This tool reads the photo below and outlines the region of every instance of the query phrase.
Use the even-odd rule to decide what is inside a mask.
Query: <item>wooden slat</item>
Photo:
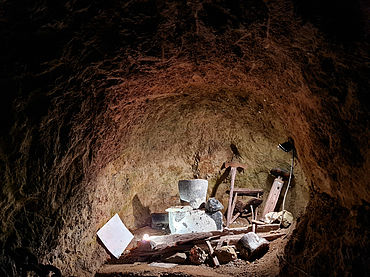
[[[241,196],[252,196],[256,197],[258,194],[263,195],[264,191],[261,189],[255,189],[239,188],[234,188],[233,191],[236,192]],[[226,193],[230,194],[230,191],[226,191]]]
[[[235,235],[231,235],[220,237],[220,239],[214,240],[210,243],[217,244],[221,241],[223,241],[228,240],[230,244],[236,244],[240,239],[240,238],[244,236],[246,234],[239,234]],[[278,232],[280,233],[268,234],[270,233],[257,234],[261,237],[264,238],[269,241],[271,241],[283,236],[286,235],[286,232]]]
[[[266,223],[262,221],[256,220],[252,220],[252,223],[259,225],[266,225]]]
[[[212,258],[213,262],[215,266],[216,267],[220,266],[220,264],[218,260],[217,256],[214,255],[214,251],[210,242],[207,239],[206,243],[210,252],[210,254]]]
[[[236,192],[235,191],[234,196],[232,201],[231,216],[234,214],[235,206],[237,201],[238,193]]]
[[[222,244],[222,241],[230,243],[236,242],[246,233],[251,232],[252,226],[251,225],[241,228],[226,228],[222,231],[208,232],[177,235],[172,235],[151,237],[152,240],[150,242],[152,249],[146,245],[143,247],[139,247],[132,249],[127,253],[118,259],[111,260],[110,263],[130,263],[138,261],[146,261],[155,259],[164,255],[168,256],[174,253],[188,251],[195,245],[205,245],[205,239],[209,240],[211,245],[217,245],[218,243]],[[279,224],[268,224],[264,225],[256,225],[256,232],[268,232],[272,230],[276,230],[279,228]],[[257,234],[269,240],[272,240],[285,234],[286,233],[280,234],[281,232],[274,234]]]
[[[234,185],[236,173],[236,169],[235,167],[231,167],[231,182],[230,191],[228,207],[227,216],[227,221],[226,225],[227,227],[229,226],[232,215],[232,213],[231,209],[233,197]]]
[[[280,193],[284,184],[284,181],[279,177],[274,180],[273,184],[267,199],[265,205],[262,215],[262,219],[267,213],[274,211],[280,195]]]
[[[237,212],[231,220],[230,223],[231,224],[239,217],[241,213],[239,212]]]

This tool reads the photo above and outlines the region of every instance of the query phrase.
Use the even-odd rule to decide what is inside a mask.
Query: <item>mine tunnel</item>
[[[113,1],[15,1],[1,0],[0,5],[0,56],[1,112],[0,155],[1,189],[0,276],[368,276],[370,271],[369,244],[369,103],[366,96],[369,92],[369,4],[365,1],[278,0],[162,1],[155,0]],[[206,198],[216,198],[223,206],[221,213],[225,224],[231,192],[231,170],[224,165],[231,162],[243,164],[244,168],[235,171],[235,188],[263,190],[261,213],[276,177],[271,170],[294,171],[287,190],[287,179],[278,197],[274,211],[288,210],[294,218],[284,236],[270,242],[269,252],[253,261],[239,259],[217,267],[210,265],[180,265],[167,270],[136,263],[131,271],[110,254],[96,233],[116,214],[128,230],[137,237],[151,229],[152,215],[180,205],[178,181],[198,179],[207,180]],[[240,217],[234,223],[241,227],[250,225],[250,219]],[[278,146],[291,141],[291,152]]]

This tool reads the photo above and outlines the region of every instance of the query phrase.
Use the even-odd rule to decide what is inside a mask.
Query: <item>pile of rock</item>
[[[177,206],[166,209],[168,213],[168,221],[171,234],[182,234],[198,232],[207,232],[219,230],[222,230],[223,226],[223,216],[221,211],[224,207],[217,199],[211,198],[206,203],[206,198],[208,187],[208,181],[201,179],[196,179],[192,180],[182,180],[178,183],[180,198],[184,203],[190,203],[186,206]]]

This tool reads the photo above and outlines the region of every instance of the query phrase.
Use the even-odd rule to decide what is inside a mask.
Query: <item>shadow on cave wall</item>
[[[151,211],[149,207],[143,205],[140,199],[137,194],[133,197],[132,203],[133,213],[135,222],[134,223],[136,228],[139,228],[150,225],[151,219]]]

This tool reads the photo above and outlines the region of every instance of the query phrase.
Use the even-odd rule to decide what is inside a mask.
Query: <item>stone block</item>
[[[182,234],[200,232],[207,232],[211,231],[222,230],[222,214],[215,213],[211,215],[202,210],[195,210],[188,206],[179,206],[177,207],[171,207],[166,210],[169,214],[169,228],[172,234]]]
[[[199,208],[202,203],[206,202],[206,199],[208,187],[208,182],[207,180],[199,179],[194,179],[192,180],[180,180],[178,183],[180,198],[182,200],[189,203],[193,208]]]
[[[246,234],[238,241],[237,246],[241,256],[245,259],[249,260],[253,260],[262,256],[268,251],[269,247],[269,242],[264,238],[259,237],[256,233],[252,232],[250,232]]]
[[[152,213],[151,216],[151,228],[160,230],[167,229],[169,224],[168,213]]]

